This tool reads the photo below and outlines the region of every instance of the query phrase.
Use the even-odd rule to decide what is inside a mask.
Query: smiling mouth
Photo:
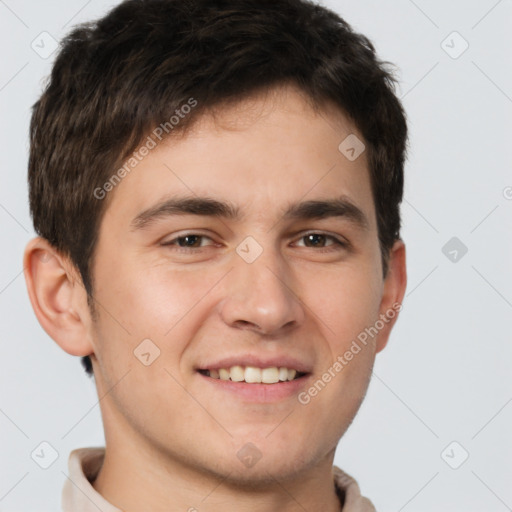
[[[299,379],[308,373],[300,372],[294,369],[283,367],[260,368],[248,366],[234,366],[229,368],[211,369],[197,370],[203,375],[215,379],[227,381],[255,384],[273,384],[291,381]]]

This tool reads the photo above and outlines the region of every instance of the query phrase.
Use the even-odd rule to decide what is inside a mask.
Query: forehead
[[[128,221],[172,195],[210,197],[239,206],[240,218],[248,219],[251,215],[259,219],[268,218],[283,211],[283,207],[305,200],[329,199],[345,196],[360,207],[373,223],[374,211],[366,156],[364,150],[358,158],[350,160],[340,149],[347,137],[357,137],[362,143],[362,136],[344,114],[332,104],[325,104],[320,110],[314,110],[302,94],[292,87],[282,87],[230,105],[219,106],[198,118],[186,132],[158,141],[116,186],[104,220]]]

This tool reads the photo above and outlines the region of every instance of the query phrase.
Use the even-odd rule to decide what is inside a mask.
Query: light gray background
[[[511,160],[512,130],[512,2],[508,0],[435,0],[354,1],[323,1],[374,42],[381,58],[398,64],[402,99],[408,115],[411,147],[407,164],[402,236],[407,244],[409,283],[400,319],[386,349],[377,356],[372,382],[361,410],[337,449],[336,464],[355,477],[379,511],[512,511],[512,380],[511,316],[512,312],[512,182]],[[52,57],[43,60],[30,46],[44,30],[59,40],[73,24],[103,15],[116,2],[103,0],[51,0],[0,0],[0,111],[2,120],[0,138],[0,223],[2,246],[0,272],[0,335],[2,341],[0,419],[1,438],[0,511],[60,511],[60,494],[67,470],[67,455],[73,448],[104,444],[99,407],[93,381],[86,378],[78,359],[64,353],[39,326],[29,302],[22,271],[22,256],[25,243],[34,236],[28,209],[26,177],[30,108],[40,93],[44,77],[49,73]],[[44,440],[56,448],[60,456],[48,470],[42,470],[29,455]],[[443,254],[442,247],[454,236],[468,247],[467,253],[455,263]],[[470,456],[457,470],[448,466],[458,461],[465,449]],[[451,58],[464,46],[456,31],[470,46],[459,58]],[[442,458],[442,452],[453,440],[459,443]]]

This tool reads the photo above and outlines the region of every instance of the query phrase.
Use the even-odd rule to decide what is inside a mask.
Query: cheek
[[[366,328],[373,324],[378,317],[382,288],[377,271],[370,265],[366,267],[348,265],[333,272],[316,272],[314,281],[304,285],[306,303],[316,315],[333,352],[344,351],[346,346]]]
[[[121,261],[107,278],[106,272],[104,280],[106,284],[100,289],[98,295],[104,302],[112,317],[124,326],[129,333],[131,338],[149,337],[153,336],[163,338],[190,312],[196,307],[205,293],[215,283],[215,276],[212,272],[190,271],[172,268],[164,262],[142,266],[128,261]]]
[[[142,363],[136,358],[138,353],[155,353],[157,357],[150,367],[152,371],[140,377],[151,379],[154,371],[160,372],[160,379],[146,384],[155,390],[161,383],[161,375],[165,369],[172,373],[181,383],[190,370],[184,357],[202,326],[206,324],[214,306],[213,295],[209,293],[226,273],[226,269],[192,270],[182,270],[171,269],[164,264],[157,264],[136,272],[125,271],[121,278],[121,272],[112,280],[109,296],[101,299],[113,314],[109,315],[103,313],[100,340],[102,357],[108,367],[107,371],[113,381],[121,376],[122,369],[128,367],[139,371]],[[114,315],[117,321],[112,320]]]
[[[342,436],[354,418],[366,394],[375,358],[375,338],[368,336],[364,339],[365,329],[373,325],[378,317],[380,298],[380,288],[376,283],[375,271],[371,270],[365,272],[350,267],[329,276],[317,276],[316,285],[309,288],[308,295],[312,304],[311,308],[321,320],[315,320],[323,335],[317,338],[323,340],[322,347],[324,367],[319,368],[317,378],[299,401],[305,408],[304,411],[320,425],[323,425],[323,432],[317,433],[334,442]],[[319,291],[317,284],[323,285]]]

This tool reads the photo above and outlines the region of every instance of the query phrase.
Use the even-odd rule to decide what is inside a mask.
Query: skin
[[[87,306],[87,297],[75,267],[40,237],[29,242],[24,255],[25,275],[31,302],[41,326],[65,351],[76,356],[91,355],[105,430],[106,458],[94,486],[109,502],[127,512],[152,511],[220,510],[259,511],[340,510],[331,473],[336,446],[351,423],[365,396],[376,354],[385,347],[397,313],[307,406],[299,403],[296,396],[271,403],[255,404],[233,397],[204,381],[194,369],[201,362],[243,352],[286,353],[311,363],[315,381],[348,349],[355,338],[403,298],[406,286],[405,246],[399,239],[391,250],[388,276],[383,278],[375,214],[365,153],[351,162],[337,148],[351,132],[364,139],[336,107],[315,112],[296,89],[286,86],[218,110],[216,117],[204,114],[185,136],[174,136],[161,143],[116,187],[100,227],[93,268],[96,322]],[[142,230],[130,230],[130,222],[138,213],[170,194],[204,195],[233,202],[245,215],[240,221],[193,215],[164,217]],[[282,212],[291,202],[333,198],[344,194],[365,213],[370,225],[366,231],[344,217],[284,222]],[[147,337],[160,348],[160,356],[147,367],[134,356],[133,350]],[[249,265],[234,249],[249,235],[264,249],[261,255]],[[236,454],[248,441],[257,447],[262,457],[251,469],[242,464]],[[189,232],[204,235],[193,249],[162,244]],[[303,234],[311,231],[335,236],[350,243],[349,248],[336,245],[330,237],[313,246]]]

